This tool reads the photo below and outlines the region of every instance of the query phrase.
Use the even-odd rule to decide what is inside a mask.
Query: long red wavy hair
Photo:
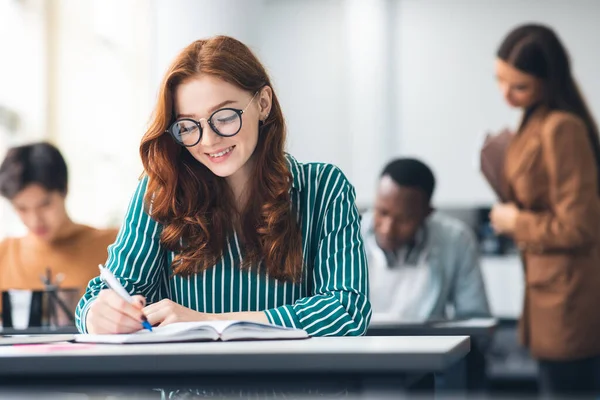
[[[193,158],[187,150],[174,142],[166,130],[174,117],[174,93],[177,86],[183,82],[203,74],[215,76],[252,94],[267,86],[273,88],[264,67],[248,47],[235,39],[223,35],[204,40],[198,40],[186,47],[175,59],[162,82],[157,103],[150,125],[141,142],[140,152],[145,172],[149,178],[145,199],[146,208],[154,219],[163,225],[160,241],[165,248],[176,253],[171,267],[174,275],[189,276],[213,267],[220,259],[231,235],[236,231],[240,239],[244,262],[241,268],[255,268],[262,264],[261,272],[279,280],[300,281],[302,267],[302,242],[299,225],[290,197],[292,178],[284,153],[286,133],[285,123],[277,97],[273,90],[271,111],[261,127],[257,146],[253,155],[255,167],[249,189],[249,200],[244,209],[238,212],[234,205],[233,196],[224,178],[216,176],[205,166]]]

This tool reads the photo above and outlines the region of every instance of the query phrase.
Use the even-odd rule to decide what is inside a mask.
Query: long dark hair
[[[543,84],[541,104],[550,110],[560,110],[572,113],[582,119],[587,128],[589,138],[596,161],[598,176],[598,183],[600,192],[600,142],[598,128],[572,75],[567,51],[554,31],[546,26],[535,24],[528,24],[517,27],[507,35],[497,51],[497,57],[521,71],[534,76],[542,80]]]
[[[173,93],[182,82],[204,74],[214,76],[239,87],[251,95],[265,86],[272,86],[265,68],[247,46],[231,37],[217,36],[204,40],[197,40],[182,50],[172,63],[164,78],[151,124],[140,145],[140,154],[149,181],[145,199],[147,207],[151,203],[152,217],[164,225],[160,242],[168,249],[176,252],[172,267],[175,275],[189,276],[212,267],[222,255],[228,235],[232,234],[232,215],[236,214],[233,198],[224,179],[216,176],[173,141],[165,131],[173,119]],[[239,228],[244,247],[244,267],[251,268],[262,262],[269,276],[279,280],[299,281],[303,265],[300,227],[291,206],[290,189],[292,177],[287,165],[284,150],[286,134],[285,123],[277,97],[272,91],[272,108],[262,127],[255,153],[256,164],[251,185],[252,200],[239,215]],[[182,249],[181,238],[185,243]]]

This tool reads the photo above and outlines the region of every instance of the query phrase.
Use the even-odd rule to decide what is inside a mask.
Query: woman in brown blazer
[[[524,307],[520,324],[520,337],[535,358],[539,360],[541,390],[551,394],[598,393],[600,388],[600,149],[597,127],[572,77],[566,51],[553,31],[545,26],[526,25],[517,28],[506,37],[497,52],[496,73],[503,96],[510,106],[523,109],[522,122],[507,151],[504,174],[506,192],[509,202],[495,205],[490,216],[493,227],[500,234],[511,235],[521,251],[524,264],[526,284]]]

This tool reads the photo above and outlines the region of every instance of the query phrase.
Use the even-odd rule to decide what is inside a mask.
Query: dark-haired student
[[[62,287],[79,288],[82,293],[90,280],[98,274],[97,264],[105,261],[107,254],[107,247],[115,240],[117,231],[113,229],[102,230],[76,223],[68,215],[65,204],[68,188],[68,173],[65,161],[59,150],[49,143],[42,142],[11,148],[0,166],[0,194],[9,201],[27,229],[27,234],[23,237],[8,238],[0,242],[0,290],[16,289],[37,290],[44,288],[40,276],[46,274],[46,268],[50,268],[54,278],[58,273],[63,275]]]
[[[435,184],[434,175],[428,166],[416,159],[403,158],[394,160],[385,167],[378,183],[374,209],[365,214],[362,226],[369,264],[372,304],[374,315],[401,321],[421,322],[432,319],[447,319],[449,306],[454,309],[454,318],[485,317],[490,315],[486,292],[480,269],[477,242],[470,228],[458,220],[434,211],[431,205]]]
[[[539,361],[540,387],[547,394],[567,398],[577,395],[590,395],[595,398],[600,394],[600,313],[598,308],[600,303],[600,142],[597,126],[572,74],[567,51],[554,31],[546,26],[530,24],[516,27],[504,38],[497,52],[496,73],[501,93],[509,106],[523,110],[522,122],[507,151],[504,172],[508,202],[495,205],[490,215],[492,224],[498,233],[511,236],[520,247],[525,269],[525,299],[520,325],[521,341]]]
[[[233,38],[220,36],[193,42],[176,57],[164,78],[152,123],[142,140],[140,148],[145,174],[134,194],[116,243],[110,247],[106,266],[137,300],[137,304],[127,304],[97,278],[91,282],[76,312],[80,331],[95,333],[125,333],[139,330],[141,321],[146,317],[152,325],[217,319],[254,321],[304,329],[312,336],[363,335],[367,329],[371,313],[368,297],[368,274],[354,189],[340,170],[330,164],[302,163],[284,152],[286,132],[282,110],[264,67],[248,47]]]

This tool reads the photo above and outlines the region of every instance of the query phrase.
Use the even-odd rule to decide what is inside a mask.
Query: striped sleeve
[[[129,293],[133,295],[138,294],[145,296],[149,303],[157,300],[158,290],[158,285],[161,279],[161,270],[166,264],[166,252],[162,248],[159,242],[161,227],[144,211],[144,196],[149,178],[144,177],[140,182],[131,200],[121,228],[114,244],[110,245],[108,249],[108,258],[105,267],[112,271],[115,276]],[[106,287],[98,276],[90,281],[86,290],[76,309],[76,324],[79,331],[86,334],[86,317],[90,306],[101,290]]]
[[[339,169],[334,168],[327,181],[326,200],[321,210],[324,216],[315,232],[321,232],[317,253],[314,263],[312,296],[300,299],[292,305],[288,305],[264,311],[272,324],[288,327],[302,328],[312,336],[334,336],[361,335],[365,334],[371,315],[371,308],[368,298],[368,275],[366,257],[360,230],[360,218],[355,202],[355,191]]]

